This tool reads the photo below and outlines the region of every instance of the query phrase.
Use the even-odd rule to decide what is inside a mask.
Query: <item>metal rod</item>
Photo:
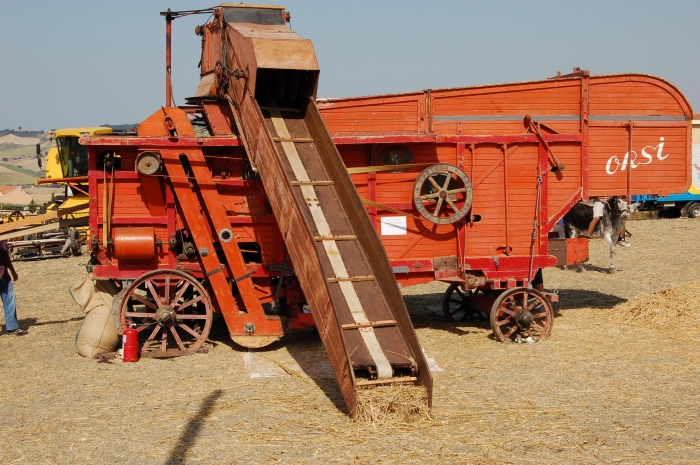
[[[509,227],[508,206],[508,178],[507,173],[508,169],[507,160],[507,145],[503,143],[502,147],[503,155],[504,177],[504,207],[505,213],[504,217],[505,219],[505,239],[506,243],[505,252],[506,255],[510,255]]]
[[[169,8],[166,13],[166,82],[166,107],[172,106],[172,92],[171,69],[171,44],[172,22],[172,16]]]

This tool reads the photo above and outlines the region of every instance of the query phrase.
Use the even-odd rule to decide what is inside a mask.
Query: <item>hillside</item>
[[[43,131],[4,129],[0,129],[0,185],[15,185],[32,184],[44,174],[43,170],[38,167],[36,156],[36,143],[40,144],[43,161],[45,162],[48,151],[55,146],[55,141],[49,141],[48,134]],[[102,124],[117,130],[127,131],[138,126],[138,124],[124,124],[116,125]]]
[[[41,131],[24,131],[0,130],[0,185],[14,185],[33,184],[44,173],[38,166],[36,158],[36,143],[41,144],[42,153],[46,154],[55,143],[48,143],[48,136]]]

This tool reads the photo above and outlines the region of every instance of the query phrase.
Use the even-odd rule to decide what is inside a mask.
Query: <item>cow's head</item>
[[[619,215],[621,219],[626,219],[630,216],[630,211],[628,202],[622,197],[609,197],[608,203],[611,213],[615,216]]]

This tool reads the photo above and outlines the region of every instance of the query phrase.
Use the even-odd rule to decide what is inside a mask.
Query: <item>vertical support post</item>
[[[627,201],[631,204],[631,186],[632,164],[632,155],[633,137],[633,133],[634,121],[630,120],[627,124],[629,134],[628,143],[628,151],[626,159],[627,175],[627,182],[626,191]]]
[[[174,194],[171,186],[169,183],[165,183],[166,203],[166,212],[167,224],[168,238],[172,238],[176,233],[176,214]],[[177,257],[174,248],[168,246],[168,258],[170,268],[175,268],[177,264]]]
[[[590,99],[589,92],[590,76],[588,70],[583,70],[581,76],[581,90],[580,113],[580,129],[582,138],[581,143],[581,184],[583,188],[583,198],[588,200],[589,190],[589,169],[588,165],[589,161],[588,156],[589,132],[589,107]]]
[[[505,230],[505,255],[510,255],[509,229],[508,206],[508,180],[507,149],[508,148],[507,144],[502,144],[503,157],[504,177],[504,208]]]
[[[433,111],[432,92],[429,88],[426,92],[426,103],[428,127],[428,133],[433,133]]]
[[[171,10],[168,8],[166,18],[166,86],[166,102],[165,106],[168,107],[172,106],[172,92],[171,69],[171,43],[172,23],[172,19]]]
[[[540,191],[539,208],[537,220],[538,224],[538,236],[539,240],[538,245],[538,250],[540,255],[548,255],[548,233],[552,226],[549,221],[548,208],[548,181],[547,158],[548,154],[546,148],[540,143],[538,151],[539,159],[538,163],[539,169],[538,168],[539,175],[542,181],[540,187]]]
[[[474,181],[475,160],[475,144],[471,143],[469,147],[470,148],[471,156],[471,164],[470,179],[473,183]]]
[[[368,197],[371,201],[375,202],[377,201],[376,180],[376,172],[372,171],[368,173]],[[370,206],[368,212],[373,225],[376,229],[377,225],[376,219],[378,210],[376,206]],[[377,144],[373,144],[370,149],[370,166],[376,165],[376,152]]]
[[[461,142],[457,143],[456,150],[456,158],[457,166],[461,169],[465,168],[464,167],[464,161],[465,143]]]
[[[466,223],[467,219],[465,218],[457,223],[455,226],[457,247],[457,254],[461,268],[464,263],[464,259],[466,256],[466,251],[462,248],[462,244],[467,244],[464,239]],[[465,143],[461,142],[456,145],[456,163],[459,168],[463,170],[464,168]],[[459,132],[461,133],[461,122],[459,122],[458,127]]]

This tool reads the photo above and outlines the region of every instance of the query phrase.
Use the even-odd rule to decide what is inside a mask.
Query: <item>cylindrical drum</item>
[[[115,257],[119,260],[147,260],[153,258],[155,254],[155,233],[153,227],[131,227],[125,228],[114,229],[113,238]]]

